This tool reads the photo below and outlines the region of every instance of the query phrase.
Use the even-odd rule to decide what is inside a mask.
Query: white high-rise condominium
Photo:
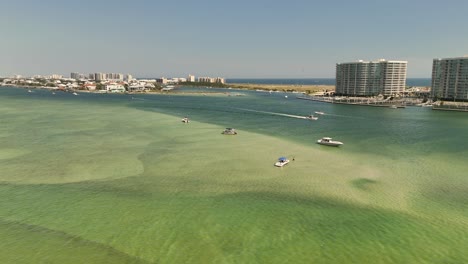
[[[95,73],[94,76],[94,80],[99,81],[107,80],[106,79],[106,74],[102,73]]]
[[[70,75],[70,78],[73,79],[79,79],[80,78],[80,74],[76,72],[72,72]]]
[[[449,100],[468,100],[468,56],[464,57],[454,58],[434,59],[433,61],[431,97],[435,98]]]
[[[387,95],[394,95],[404,91],[405,90],[407,69],[407,61],[388,61],[383,59],[378,61],[362,61],[343,63],[337,63],[336,68],[336,89],[335,93],[339,95],[364,96]]]

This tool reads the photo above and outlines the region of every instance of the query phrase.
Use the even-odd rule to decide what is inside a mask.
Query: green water
[[[16,88],[0,88],[0,257],[3,263],[468,263],[468,116],[464,113],[440,112],[422,108],[386,109],[326,104],[294,99],[294,94],[243,92],[246,96],[209,95],[112,95],[56,93],[37,90],[32,93]],[[324,136],[331,136],[345,143],[340,149],[318,145],[314,142]],[[284,168],[275,168],[273,164],[282,154],[296,159]],[[315,122],[292,117],[306,115],[319,110],[327,113]],[[234,127],[240,133],[236,136],[222,136],[224,127]],[[180,123],[183,115],[192,118],[189,124]]]

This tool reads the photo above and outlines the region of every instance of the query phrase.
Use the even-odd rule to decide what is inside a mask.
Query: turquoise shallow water
[[[113,95],[56,93],[38,90],[31,94],[20,88],[1,88],[0,93],[0,234],[0,257],[9,263],[356,263],[468,263],[468,207],[467,146],[468,119],[465,113],[438,112],[420,108],[386,109],[326,104],[294,99],[294,94],[205,89],[200,91],[207,95]],[[331,136],[346,143],[342,148],[330,148],[314,144],[322,136]],[[280,170],[272,164],[281,155],[295,157],[295,161]],[[314,122],[296,118],[319,110],[327,113]],[[236,136],[222,136],[221,131],[226,127],[235,127],[240,133]],[[185,115],[193,120],[186,126],[179,121]],[[200,89],[184,88],[188,92]],[[221,92],[210,96],[211,91]]]

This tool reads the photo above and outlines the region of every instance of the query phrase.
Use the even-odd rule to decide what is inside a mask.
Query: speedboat
[[[78,93],[74,92],[73,91],[73,95],[78,95]]]
[[[324,112],[320,111],[316,111],[313,113],[320,115],[324,115]]]
[[[183,123],[189,123],[189,121],[188,117],[184,117],[182,120]]]
[[[278,160],[274,165],[277,167],[282,167],[290,162],[289,159],[288,159],[285,157],[282,157],[278,158]]]
[[[338,146],[343,145],[343,143],[339,141],[333,141],[332,138],[328,137],[324,137],[321,139],[317,140],[317,143],[322,145],[333,146]]]
[[[222,133],[222,134],[227,135],[237,135],[237,133],[235,129],[231,128],[226,128]]]
[[[314,115],[310,115],[306,117],[306,119],[311,120],[318,120],[318,117],[312,116]]]

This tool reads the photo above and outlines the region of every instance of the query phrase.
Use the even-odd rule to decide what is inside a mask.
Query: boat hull
[[[288,160],[284,162],[276,162],[274,165],[277,167],[282,167],[288,164],[289,162],[289,160]]]
[[[329,146],[333,146],[337,147],[343,145],[343,143],[338,141],[327,142],[321,141],[323,140],[318,140],[317,143],[323,145]]]

